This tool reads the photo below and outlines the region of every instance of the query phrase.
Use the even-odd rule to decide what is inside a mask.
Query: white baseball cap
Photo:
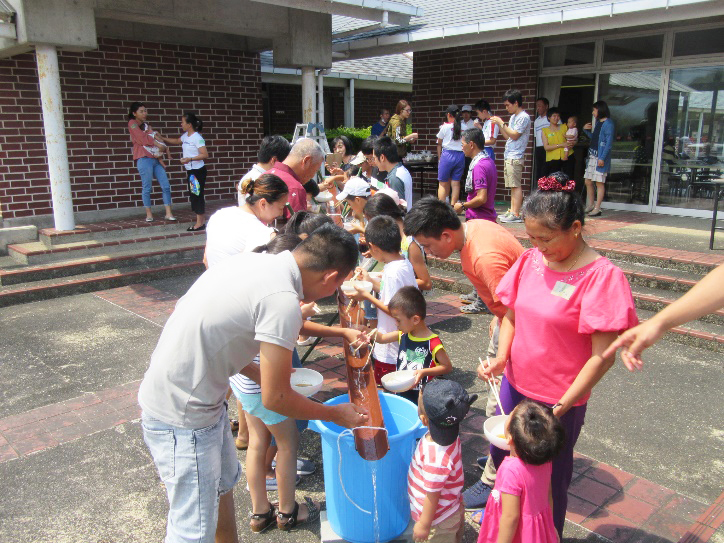
[[[351,196],[354,197],[369,197],[371,193],[370,185],[364,180],[358,176],[354,176],[347,181],[342,192],[337,195],[336,200],[341,201]]]

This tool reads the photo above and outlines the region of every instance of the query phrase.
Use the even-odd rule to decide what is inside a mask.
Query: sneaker
[[[316,470],[316,465],[313,461],[301,458],[297,458],[297,475],[309,475],[313,474]],[[276,465],[276,460],[272,460],[272,468],[275,469]]]
[[[297,345],[300,346],[307,346],[312,344],[316,341],[317,337],[311,336],[310,336],[305,339],[300,341],[301,340],[297,340]]]
[[[466,511],[474,511],[485,507],[489,496],[492,491],[492,488],[485,484],[480,479],[472,486],[462,493],[464,507]]]
[[[467,305],[460,307],[460,312],[464,314],[487,314],[491,313],[490,311],[482,300],[477,300],[469,305]]]
[[[522,223],[523,221],[521,217],[512,213],[509,214],[504,216],[500,218],[500,222],[503,223]]]
[[[460,301],[461,301],[466,304],[470,304],[475,302],[478,298],[477,294],[475,290],[468,294],[461,294],[459,297]]]

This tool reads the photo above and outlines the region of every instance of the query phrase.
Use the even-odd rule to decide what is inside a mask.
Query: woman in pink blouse
[[[572,478],[573,450],[584,422],[587,401],[592,389],[614,363],[614,356],[605,358],[601,355],[619,333],[638,323],[630,287],[622,271],[587,245],[582,236],[585,209],[579,195],[574,192],[575,182],[560,172],[538,180],[539,190],[528,198],[522,210],[526,229],[534,248],[525,251],[497,286],[496,294],[508,310],[501,324],[497,358],[485,369],[478,369],[479,378],[485,379],[503,373],[500,397],[506,413],[510,413],[517,404],[527,398],[549,405],[566,430],[566,446],[554,461],[551,480],[554,520],[558,534],[562,536],[567,504],[567,490]],[[497,468],[507,453],[491,445],[491,454]]]
[[[163,202],[165,207],[165,221],[176,221],[171,210],[171,191],[167,173],[162,163],[152,153],[148,148],[152,149],[157,145],[150,126],[146,123],[147,111],[144,104],[140,102],[134,102],[129,106],[128,127],[133,147],[133,158],[142,180],[142,201],[145,208],[147,222],[153,222],[153,217],[151,207],[151,191],[153,177],[157,179],[162,191]]]

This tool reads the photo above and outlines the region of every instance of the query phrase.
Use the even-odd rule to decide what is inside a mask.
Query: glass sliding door
[[[656,132],[659,99],[661,90],[661,70],[603,74],[599,75],[598,100],[604,100],[608,104],[615,127],[615,137],[611,157],[611,169],[606,181],[605,202],[617,204],[631,204],[632,209],[640,209],[644,206],[650,207],[650,190],[652,178],[654,151],[657,143]],[[586,117],[582,124],[589,121],[591,117]]]
[[[662,144],[660,181],[657,192],[656,206],[670,208],[701,210],[702,216],[710,216],[715,186],[710,180],[724,176],[724,66],[672,69],[670,73],[666,106],[664,133]],[[699,214],[693,210],[682,214]]]

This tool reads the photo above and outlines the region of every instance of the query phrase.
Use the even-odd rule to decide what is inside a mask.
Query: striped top
[[[418,443],[408,473],[408,492],[413,520],[417,522],[421,515],[425,498],[428,492],[441,492],[432,525],[436,525],[451,516],[461,506],[464,478],[461,453],[461,444],[459,438],[449,446],[442,446],[429,439],[427,434]]]
[[[243,394],[261,394],[261,389],[260,385],[251,379],[239,373],[238,373],[230,377],[229,381]],[[254,364],[260,365],[260,357],[258,353],[253,360]]]

